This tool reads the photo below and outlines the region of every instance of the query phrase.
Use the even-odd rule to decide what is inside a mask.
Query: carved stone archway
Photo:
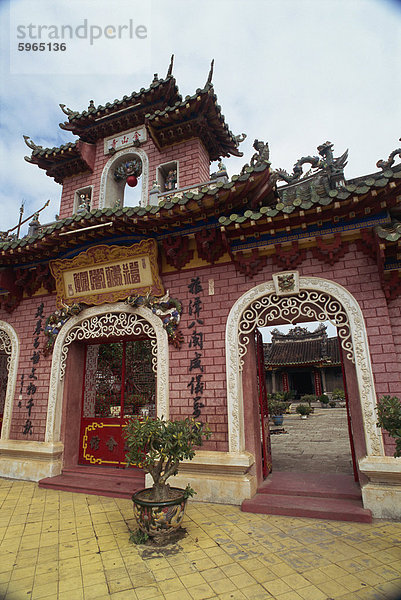
[[[147,308],[133,308],[124,303],[117,303],[88,308],[69,320],[62,328],[58,335],[54,346],[52,362],[45,438],[45,442],[60,442],[61,417],[63,400],[64,374],[66,361],[70,344],[76,340],[130,336],[140,333],[146,333],[151,339],[153,356],[152,363],[157,376],[157,415],[168,418],[169,412],[169,397],[168,374],[169,363],[168,340],[167,334],[160,319]]]
[[[316,277],[299,277],[299,292],[283,296],[278,295],[273,281],[261,284],[249,290],[236,301],[229,314],[226,329],[226,360],[229,437],[229,451],[234,452],[243,452],[245,447],[242,368],[242,358],[246,352],[250,334],[255,328],[272,324],[278,319],[293,323],[300,320],[300,316],[319,321],[329,320],[337,326],[339,337],[347,358],[354,362],[361,406],[367,453],[372,456],[384,456],[381,433],[376,424],[375,406],[376,398],[365,324],[362,312],[355,298],[343,287],[337,283]]]
[[[1,440],[9,440],[13,403],[15,393],[20,345],[17,334],[11,325],[3,321],[0,321],[0,349],[7,355],[8,373],[8,377],[3,416],[3,420],[1,434]]]

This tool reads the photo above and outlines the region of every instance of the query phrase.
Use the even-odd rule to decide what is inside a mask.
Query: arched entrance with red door
[[[284,323],[295,323],[301,320],[330,321],[336,326],[343,354],[345,375],[350,401],[349,407],[352,420],[352,439],[355,449],[356,463],[366,455],[383,455],[383,446],[380,432],[376,424],[375,405],[376,399],[365,325],[361,309],[353,296],[343,287],[333,282],[313,277],[299,277],[297,272],[273,274],[273,281],[256,286],[241,296],[233,306],[228,317],[226,332],[228,409],[229,413],[229,438],[231,451],[250,451],[255,457],[253,472],[257,488],[263,481],[259,410],[257,403],[257,386],[251,382],[256,381],[256,364],[254,346],[254,333],[257,328]],[[284,285],[290,279],[294,285],[280,287],[280,278],[283,274]]]
[[[46,441],[54,444],[63,443],[63,457],[54,474],[58,475],[62,469],[85,465],[104,467],[123,467],[125,453],[122,432],[125,418],[132,414],[156,414],[168,418],[169,409],[168,396],[168,338],[160,319],[147,308],[133,308],[123,302],[88,308],[69,320],[61,329],[54,346],[52,364],[46,433]]]

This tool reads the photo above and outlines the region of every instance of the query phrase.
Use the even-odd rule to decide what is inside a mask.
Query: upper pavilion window
[[[99,208],[113,208],[127,206],[145,206],[148,202],[148,175],[149,171],[148,158],[145,152],[140,148],[126,149],[119,151],[108,161],[103,170],[100,187]]]
[[[157,168],[157,183],[160,189],[161,193],[173,190],[179,188],[178,181],[178,161],[170,161],[172,162],[165,163],[161,165]]]

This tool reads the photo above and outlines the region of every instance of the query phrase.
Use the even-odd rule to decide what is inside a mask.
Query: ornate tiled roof
[[[191,96],[186,96],[184,100],[173,105],[146,115],[146,123],[155,142],[161,148],[195,136],[200,138],[209,152],[211,161],[216,160],[223,156],[235,155],[242,157],[242,153],[238,151],[238,140],[229,129],[217,101],[217,97],[214,91],[212,83],[207,83],[203,89],[197,89],[195,94]]]
[[[245,203],[259,202],[262,189],[264,197],[271,195],[274,181],[270,176],[269,164],[265,162],[248,169],[247,173],[235,176],[228,182],[215,182],[185,191],[176,191],[175,195],[163,201],[157,206],[131,207],[96,209],[69,217],[40,228],[35,235],[25,237],[19,240],[7,240],[0,243],[0,251],[3,263],[26,262],[32,259],[40,247],[49,256],[72,247],[83,244],[88,239],[84,228],[95,226],[100,226],[92,235],[91,240],[111,237],[118,231],[119,235],[162,237],[173,231],[186,230],[198,227],[199,223],[214,222],[229,206],[240,207]]]
[[[294,214],[318,207],[327,207],[336,203],[344,203],[354,198],[361,197],[372,192],[378,192],[387,186],[393,180],[397,186],[401,185],[401,165],[397,165],[384,171],[350,180],[334,189],[329,189],[325,180],[316,175],[310,176],[296,183],[277,188],[278,197],[272,206],[263,206],[257,210],[248,210],[240,214],[234,213],[220,218],[219,223],[226,227],[236,223],[256,222],[264,217],[274,217]]]
[[[23,136],[28,147],[32,149],[32,153],[30,157],[26,156],[25,160],[46,170],[46,174],[54,178],[57,183],[62,183],[63,179],[66,177],[88,171],[93,171],[95,156],[95,147],[80,140],[73,142],[67,143],[59,147],[44,148],[33,143],[28,136]]]
[[[41,167],[58,182],[62,183],[64,177],[80,173],[88,169],[88,165],[80,150],[83,143],[90,145],[102,138],[145,124],[154,142],[160,149],[194,137],[200,138],[208,151],[211,160],[231,155],[242,156],[237,147],[246,135],[234,136],[226,124],[211,83],[212,67],[205,87],[197,90],[193,96],[188,96],[183,100],[178,91],[175,79],[171,74],[172,68],[171,62],[166,79],[158,79],[157,74],[149,88],[140,90],[113,102],[97,106],[91,100],[87,110],[79,112],[66,108],[64,104],[60,105],[69,120],[59,125],[61,128],[72,132],[80,138],[77,142],[68,143],[59,147],[45,148],[36,145],[25,136],[28,145],[33,151],[31,156],[25,159]]]
[[[62,104],[60,105],[64,113],[68,115],[68,121],[60,124],[61,129],[70,131],[85,141],[94,142],[99,138],[143,124],[145,119],[145,115],[165,106],[169,106],[181,101],[182,97],[179,93],[175,78],[171,74],[170,69],[165,79],[158,79],[157,74],[148,89],[142,88],[137,92],[132,92],[130,96],[125,95],[121,100],[116,99],[112,102],[108,102],[104,105],[95,106],[93,99],[86,110],[79,112],[68,109]]]

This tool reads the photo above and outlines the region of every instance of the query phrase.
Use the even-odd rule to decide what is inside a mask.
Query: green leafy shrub
[[[309,407],[310,406],[312,402],[316,402],[317,398],[317,396],[313,394],[306,394],[301,397],[301,402],[304,403],[308,403]]]
[[[309,416],[309,415],[312,411],[311,407],[309,405],[305,404],[299,404],[296,408],[296,412],[302,416]]]
[[[188,418],[184,420],[167,421],[163,418],[152,419],[148,417],[142,420],[134,416],[128,419],[126,426],[123,430],[127,449],[126,460],[128,465],[136,465],[148,471],[154,481],[153,490],[155,501],[163,501],[169,498],[169,486],[166,482],[168,478],[177,474],[180,461],[184,459],[192,459],[195,455],[195,447],[202,445],[204,440],[210,438],[211,432],[208,425]],[[186,487],[187,496],[192,495],[193,489]]]
[[[335,408],[337,406],[337,402],[335,400],[331,400],[329,401],[329,405],[331,408]]]
[[[270,416],[274,416],[283,415],[286,411],[290,403],[284,401],[280,399],[282,395],[281,393],[267,395],[268,405],[268,411]]]
[[[345,399],[345,393],[344,389],[340,388],[335,388],[332,393],[332,398],[333,400],[344,401]]]
[[[329,402],[330,401],[328,396],[325,394],[323,394],[318,397],[319,402],[324,405],[327,405]]]
[[[378,400],[376,409],[378,414],[378,425],[386,430],[390,436],[394,438],[396,443],[396,449],[393,457],[401,457],[401,401],[398,397],[386,395]]]

